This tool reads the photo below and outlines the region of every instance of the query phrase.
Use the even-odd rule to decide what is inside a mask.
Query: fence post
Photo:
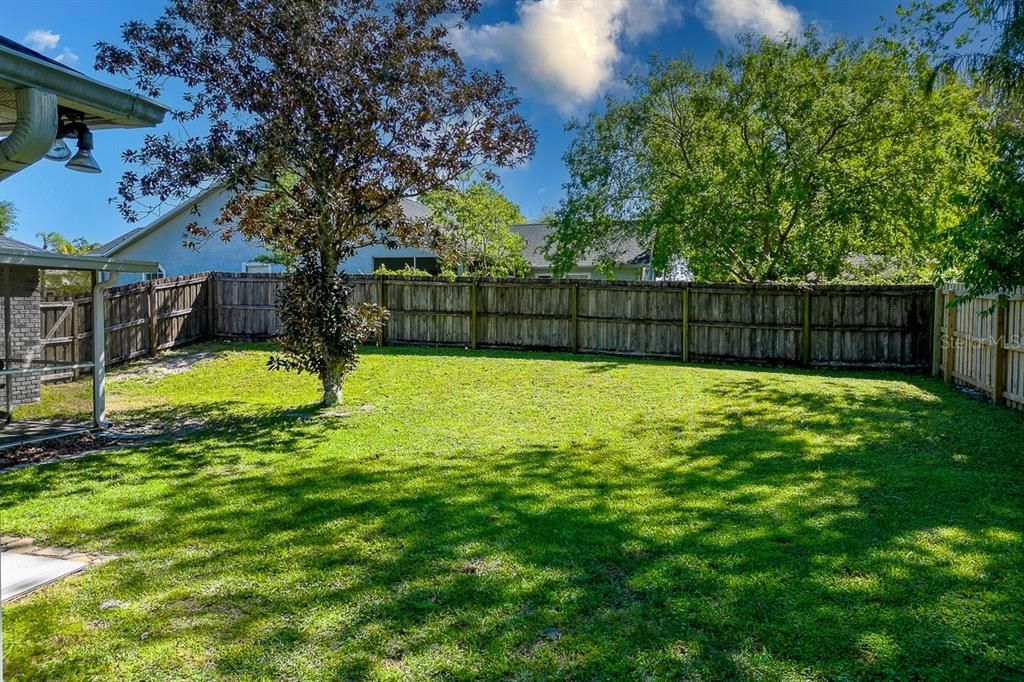
[[[941,373],[942,359],[942,335],[944,303],[944,295],[940,287],[936,287],[934,296],[932,334],[932,376],[937,376]]]
[[[809,366],[811,362],[811,339],[810,308],[811,304],[810,289],[805,288],[803,292],[802,311],[802,322],[801,357],[803,366]]]
[[[681,356],[684,363],[689,361],[689,350],[690,292],[689,286],[682,290],[682,306],[681,329]]]
[[[148,352],[149,356],[153,356],[157,353],[158,339],[157,316],[156,293],[154,280],[150,279],[148,283],[147,298],[148,334],[148,341],[149,345]]]
[[[216,290],[216,279],[215,272],[208,272],[206,282],[207,290],[208,324],[208,334],[209,340],[215,340],[217,335],[217,313]]]
[[[955,298],[951,292],[946,294],[944,308],[946,312],[945,355],[943,378],[946,383],[951,383],[953,378],[953,373],[955,361],[955,349],[956,345],[955,332],[955,308],[951,305]]]
[[[576,353],[578,349],[578,282],[572,282],[570,289],[571,324],[570,335],[570,344],[571,352]]]
[[[1006,366],[1006,352],[1005,345],[1008,299],[1004,293],[998,296],[996,313],[995,334],[993,353],[994,357],[993,380],[993,402],[996,406],[1005,404]]]
[[[385,280],[383,275],[378,275],[377,286],[377,298],[378,306],[383,310],[387,310],[387,289]],[[387,342],[387,320],[385,319],[378,330],[377,335],[377,346],[385,346]]]
[[[78,300],[73,294],[70,300],[71,305],[70,318],[71,340],[71,362],[76,365],[80,363],[80,350],[78,326]],[[72,372],[72,377],[75,381],[81,376],[81,369],[75,368]]]
[[[470,306],[471,310],[470,327],[470,344],[472,349],[476,349],[478,345],[478,287],[476,279],[471,282],[470,297]]]

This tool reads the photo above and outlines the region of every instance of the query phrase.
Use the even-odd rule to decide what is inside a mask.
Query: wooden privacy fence
[[[108,364],[115,364],[170,348],[210,338],[208,283],[210,278],[208,273],[197,274],[130,284],[111,288],[106,293],[106,348]],[[64,296],[48,293],[41,304],[41,354],[45,361],[74,363],[92,360],[92,303],[90,295]],[[78,370],[44,375],[45,381],[56,381],[77,376]]]
[[[378,342],[388,344],[419,344],[623,354],[701,361],[726,361],[830,367],[926,369],[931,365],[934,289],[930,287],[709,285],[674,282],[613,282],[580,280],[492,279],[447,281],[352,276],[354,300],[384,304],[391,316]],[[258,340],[277,333],[276,296],[284,276],[218,273],[213,276],[215,337]]]
[[[995,401],[1024,410],[1024,289],[949,306],[963,290],[955,286],[937,290],[927,286],[797,286],[702,284],[671,282],[611,282],[582,280],[492,279],[448,281],[352,276],[354,301],[384,304],[391,316],[376,343],[549,350],[635,355],[696,361],[916,370],[929,369],[949,381],[983,390]],[[286,278],[278,274],[202,273],[114,287],[107,292],[107,354],[110,365],[205,339],[267,339],[278,333],[277,294]],[[88,296],[62,297],[48,294],[42,304],[42,359],[73,364],[91,357],[91,300]],[[71,371],[47,377],[51,380],[73,377]]]
[[[829,367],[925,369],[932,364],[935,292],[931,287],[712,285],[671,282],[613,282],[576,280],[496,279],[447,281],[352,276],[354,301],[381,303],[391,312],[378,344],[418,344],[622,354],[699,361],[725,361]],[[107,292],[107,355],[112,364],[204,339],[267,339],[278,333],[276,300],[284,275],[225,273],[203,273],[115,287]],[[91,302],[85,297],[62,299],[49,295],[43,305],[43,359],[70,362],[91,356]]]
[[[934,372],[943,374],[945,381],[968,386],[984,392],[997,404],[1006,404],[1017,409],[1024,409],[1024,289],[980,297],[952,306],[956,298],[964,292],[961,286],[948,286],[936,292],[936,305],[940,312],[936,321],[936,337],[941,339],[935,350]]]

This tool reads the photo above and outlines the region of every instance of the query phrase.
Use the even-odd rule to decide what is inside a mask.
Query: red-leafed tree
[[[459,177],[476,168],[512,167],[532,156],[536,134],[516,111],[519,101],[501,74],[467,69],[449,41],[449,31],[478,11],[478,0],[173,0],[160,18],[151,23],[129,22],[122,27],[123,46],[99,43],[96,68],[130,77],[143,92],[159,98],[171,83],[183,89],[184,106],[173,114],[179,129],[202,128],[203,133],[148,136],[142,148],[126,152],[125,161],[140,168],[126,172],[119,185],[119,209],[128,220],[136,220],[143,200],[185,201],[201,188],[216,182],[231,194],[220,214],[203,224],[198,219],[188,228],[196,243],[216,234],[225,240],[235,233],[260,240],[294,259],[294,270],[280,298],[283,354],[271,359],[271,367],[316,373],[322,382],[324,405],[340,401],[343,378],[355,365],[358,345],[381,324],[385,312],[371,305],[354,305],[339,264],[367,245],[426,245],[439,237],[431,220],[405,217],[400,201],[451,186]]]

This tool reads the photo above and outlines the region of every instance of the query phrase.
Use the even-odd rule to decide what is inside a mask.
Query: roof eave
[[[109,257],[137,242],[160,228],[172,219],[189,211],[217,192],[224,189],[220,184],[214,184],[202,191],[194,197],[180,204],[173,209],[162,215],[140,229],[129,230],[130,236],[121,241],[114,244],[106,249],[93,251],[97,254]]]
[[[74,71],[59,68],[44,61],[0,45],[0,79],[21,87],[31,87],[55,93],[63,105],[79,110],[91,119],[89,125],[96,128],[122,128],[151,127],[160,123],[170,108],[155,101],[106,84]]]
[[[13,249],[0,249],[0,265],[34,267],[42,269],[145,273],[157,273],[159,264],[155,262],[111,258],[83,255],[71,255],[32,251],[21,251]]]

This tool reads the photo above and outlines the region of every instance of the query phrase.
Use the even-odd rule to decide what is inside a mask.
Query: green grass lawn
[[[314,379],[265,371],[268,346],[209,346],[218,353],[186,373],[163,376],[113,374],[110,398],[115,421],[206,421],[207,428],[177,442],[142,445],[94,457],[0,475],[3,532],[33,536],[40,542],[121,556],[5,608],[3,626],[9,679],[189,680],[487,679],[1004,679],[1024,677],[1024,415],[971,401],[933,379],[876,373],[831,373],[702,366],[564,355],[370,348],[345,388],[346,414],[322,417],[309,408],[317,393]],[[46,404],[23,414],[83,408],[87,385],[48,388]],[[124,608],[100,609],[110,598],[124,601]]]

